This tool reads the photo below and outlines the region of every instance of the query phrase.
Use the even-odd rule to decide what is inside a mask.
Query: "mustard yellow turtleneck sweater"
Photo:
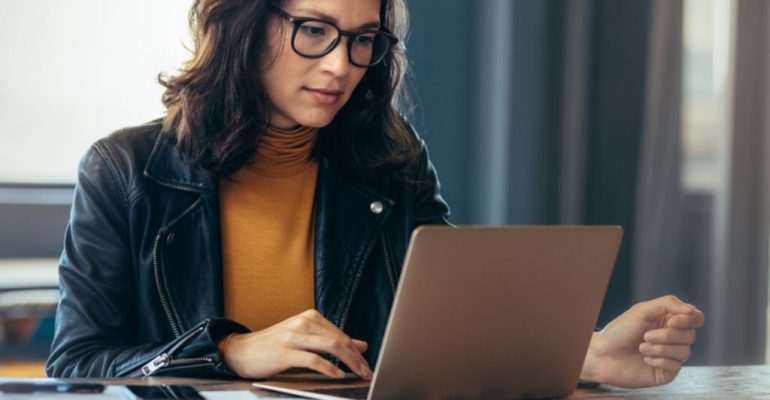
[[[258,146],[253,163],[242,168],[229,180],[222,180],[220,184],[220,208],[225,316],[257,331],[271,326],[307,309],[314,308],[314,238],[313,207],[318,165],[310,156],[317,137],[318,129],[301,127],[291,131],[269,128]]]

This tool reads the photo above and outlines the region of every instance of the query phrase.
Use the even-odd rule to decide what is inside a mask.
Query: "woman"
[[[196,0],[190,13],[195,42],[193,57],[178,76],[162,79],[167,116],[162,120],[118,132],[94,144],[83,159],[60,266],[62,292],[48,373],[56,377],[161,375],[267,377],[294,367],[308,368],[335,378],[343,376],[342,370],[322,356],[331,355],[362,378],[371,378],[371,366],[377,355],[410,232],[420,224],[446,224],[449,211],[440,195],[437,179],[423,143],[398,114],[400,82],[407,64],[397,41],[405,36],[407,20],[403,0]],[[643,386],[666,383],[675,377],[688,355],[703,313],[671,296],[636,305],[592,338],[581,378],[625,386]]]

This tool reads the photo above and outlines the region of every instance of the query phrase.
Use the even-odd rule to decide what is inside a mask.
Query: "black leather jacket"
[[[248,331],[240,324],[223,318],[218,178],[208,170],[183,163],[172,136],[160,133],[161,125],[157,121],[138,127],[125,129],[95,143],[81,160],[72,213],[59,266],[61,297],[56,317],[56,332],[46,371],[52,377],[101,377],[159,375],[202,376],[230,376],[215,343],[227,333]],[[412,184],[403,184],[386,175],[363,182],[350,178],[321,155],[315,204],[315,297],[317,310],[352,337],[368,341],[369,348],[365,356],[373,366],[378,353],[410,234],[420,224],[446,224],[449,211],[439,192],[439,184],[424,147],[419,162],[410,173]]]

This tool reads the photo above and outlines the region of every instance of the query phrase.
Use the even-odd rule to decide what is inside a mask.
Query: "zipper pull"
[[[142,373],[146,376],[150,376],[153,373],[159,369],[164,367],[168,365],[170,360],[170,356],[166,353],[164,353],[159,356],[155,358],[141,368]]]

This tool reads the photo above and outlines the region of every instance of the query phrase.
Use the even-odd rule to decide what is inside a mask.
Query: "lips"
[[[322,89],[308,88],[304,88],[310,95],[313,100],[318,103],[324,105],[333,105],[337,104],[343,92],[342,91]]]

